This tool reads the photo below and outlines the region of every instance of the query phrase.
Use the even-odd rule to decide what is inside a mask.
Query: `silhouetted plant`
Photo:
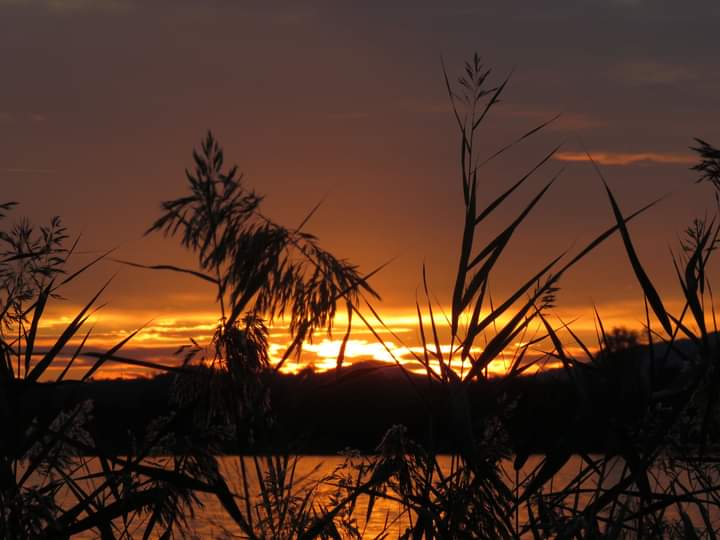
[[[204,432],[228,424],[234,427],[231,438],[240,452],[252,444],[257,432],[268,427],[270,404],[267,377],[278,370],[291,355],[300,353],[303,342],[322,329],[331,333],[338,306],[344,306],[350,315],[345,341],[349,336],[352,311],[363,294],[378,297],[354,266],[322,249],[314,236],[302,230],[315,208],[295,230],[282,227],[261,213],[262,198],[246,186],[236,167],[225,169],[223,151],[212,134],[208,132],[199,150],[193,153],[194,170],[185,172],[189,194],[162,204],[163,214],[148,230],[174,237],[197,256],[197,268],[189,269],[168,265],[152,266],[122,261],[133,266],[182,273],[210,283],[215,287],[219,311],[218,322],[211,344],[193,342],[178,351],[186,367],[199,356],[202,367],[177,378],[175,398],[184,416],[181,423],[193,418],[197,430]],[[232,495],[224,478],[213,468],[195,468],[194,477],[216,495],[244,536],[251,538],[295,538],[311,523],[318,510],[313,494],[319,483],[300,484],[294,476],[295,460],[276,447],[279,456],[236,458],[238,482]],[[268,323],[287,322],[291,340],[280,361],[273,363],[268,354]],[[162,479],[162,474],[142,469],[151,478]],[[335,538],[324,528],[320,533],[322,537]]]
[[[719,237],[718,218],[695,220],[680,243],[680,252],[673,260],[684,300],[681,312],[675,315],[668,310],[640,262],[616,202],[608,188],[608,193],[629,260],[646,299],[646,326],[648,347],[639,349],[636,338],[606,332],[599,317],[598,353],[592,352],[572,334],[588,358],[576,368],[570,371],[577,390],[580,411],[584,410],[586,429],[597,429],[601,424],[613,443],[597,459],[581,454],[582,464],[575,478],[560,489],[546,489],[560,463],[565,463],[571,452],[544,475],[543,470],[552,459],[550,454],[545,457],[545,465],[525,480],[526,492],[538,494],[526,499],[529,522],[518,533],[531,532],[537,539],[557,535],[562,538],[626,537],[631,538],[660,537],[697,538],[704,534],[713,539],[716,534],[720,503],[717,497],[720,485],[716,459],[706,455],[707,444],[718,440],[718,393],[720,386],[717,364],[717,327],[707,268]],[[699,181],[708,180],[717,191],[717,150],[698,140],[701,163],[693,168],[704,173]],[[658,369],[664,369],[671,354],[682,358],[683,369],[668,388],[657,375]],[[599,414],[591,418],[589,406],[608,403]],[[692,346],[681,351],[675,346],[681,335]],[[651,310],[663,330],[658,331],[650,317]],[[556,353],[564,357],[559,339],[555,339]],[[608,474],[614,465],[621,467],[620,474]],[[593,489],[583,488],[589,482],[597,486]],[[592,398],[598,389],[604,389],[598,397]],[[620,464],[614,460],[616,454],[622,457]]]
[[[710,182],[714,188],[717,196],[718,191],[720,191],[720,151],[708,143],[700,139],[696,139],[698,146],[690,148],[699,154],[700,161],[697,165],[693,166],[693,170],[699,171],[701,175],[697,182]]]
[[[8,230],[0,231],[0,426],[0,537],[9,540],[32,538],[66,538],[93,530],[99,538],[129,537],[136,533],[147,538],[155,530],[163,528],[162,537],[169,537],[173,530],[182,530],[184,516],[196,501],[194,491],[211,491],[227,502],[220,480],[213,480],[213,486],[194,480],[187,474],[203,470],[203,478],[210,478],[215,462],[197,467],[208,456],[207,452],[179,458],[163,465],[161,474],[147,466],[148,453],[157,449],[167,426],[163,425],[138,455],[119,458],[102,456],[89,431],[93,413],[92,402],[78,400],[72,390],[59,406],[46,399],[55,389],[54,385],[80,372],[81,382],[71,383],[81,394],[80,385],[98,372],[106,362],[119,360],[115,355],[137,332],[132,333],[106,352],[88,352],[86,347],[91,331],[79,334],[88,319],[98,310],[97,300],[108,285],[103,286],[58,335],[44,345],[41,333],[49,302],[60,298],[60,289],[80,276],[109,253],[103,254],[72,272],[65,270],[78,242],[66,249],[67,232],[56,216],[47,226],[36,228],[23,218]],[[0,219],[4,217],[17,203],[0,203]],[[175,370],[145,360],[144,367]],[[89,367],[76,361],[81,357],[95,359]]]
[[[0,405],[0,537],[10,540],[32,538],[66,538],[91,531],[104,538],[127,537],[136,533],[150,535],[153,530],[163,528],[166,535],[183,528],[183,517],[196,501],[194,492],[200,490],[222,493],[222,488],[196,482],[189,488],[190,473],[197,474],[197,463],[207,458],[207,451],[174,460],[174,464],[165,464],[160,478],[137,469],[146,466],[149,452],[158,449],[164,426],[139,451],[139,455],[122,458],[104,457],[94,441],[92,431],[93,404],[73,396],[108,361],[116,361],[115,353],[137,333],[132,333],[106,352],[87,352],[86,345],[91,331],[79,334],[88,319],[98,308],[96,303],[107,284],[86,304],[64,329],[45,346],[41,340],[41,329],[49,301],[60,298],[58,291],[108,255],[103,254],[71,273],[65,269],[78,241],[69,248],[64,247],[68,236],[59,219],[54,217],[48,226],[35,229],[26,219],[0,234]],[[49,398],[58,383],[78,372],[82,373],[58,407]],[[0,204],[0,218],[15,205]],[[77,365],[80,357],[95,359],[90,365]],[[149,368],[164,368],[152,362],[143,362]],[[203,466],[204,478],[213,467]]]
[[[465,217],[457,277],[454,283],[449,323],[451,347],[448,352],[440,346],[438,326],[423,271],[423,281],[429,321],[424,320],[419,302],[417,308],[423,351],[414,358],[425,367],[429,384],[441,383],[447,389],[448,415],[458,446],[449,473],[444,473],[432,452],[405,451],[395,467],[383,467],[387,457],[375,456],[357,470],[359,480],[342,503],[351,505],[360,493],[401,501],[408,512],[407,538],[484,537],[594,538],[645,537],[674,533],[693,538],[701,530],[712,536],[715,526],[707,511],[719,512],[718,501],[702,497],[720,490],[714,466],[699,466],[674,443],[688,411],[698,412],[696,443],[717,438],[711,429],[717,418],[719,379],[705,318],[714,317],[706,268],[718,238],[717,220],[696,222],[682,246],[684,258],[674,260],[686,305],[678,316],[669,312],[639,259],[626,224],[655,203],[624,216],[599,169],[616,222],[563,265],[554,258],[503,301],[490,301],[490,275],[517,229],[552,184],[552,179],[505,229],[482,248],[475,247],[478,226],[553,155],[554,150],[482,211],[477,210],[479,168],[545,126],[541,125],[482,160],[474,152],[475,133],[502,93],[507,80],[496,86],[485,86],[490,73],[475,55],[455,89],[445,77],[461,139],[460,155]],[[638,334],[619,330],[606,333],[599,318],[598,348],[593,352],[565,325],[555,329],[548,320],[560,276],[616,231],[620,234],[632,269],[646,299],[648,348],[641,349]],[[545,339],[553,344],[549,356],[561,361],[575,396],[560,436],[532,472],[524,476],[511,492],[498,467],[504,452],[491,449],[488,426],[495,420],[508,420],[515,400],[500,399],[500,390],[532,364],[526,352]],[[698,346],[686,374],[675,389],[657,385],[654,364],[665,365],[679,333]],[[514,349],[508,371],[492,389],[483,408],[469,409],[466,388],[471,382],[482,387],[489,362]],[[606,454],[593,459],[577,447],[578,433],[590,430],[607,434]],[[700,140],[702,162],[696,168],[718,189],[718,153]],[[578,474],[564,485],[553,487],[555,477],[578,451],[581,459]],[[679,465],[675,474],[659,480],[654,474],[670,451]],[[558,334],[565,329],[588,358],[584,362],[573,358]],[[615,455],[624,462],[620,475],[609,476]],[[664,358],[654,359],[654,343],[665,343]],[[688,516],[690,506],[700,509],[702,522]],[[371,483],[381,477],[371,471],[394,470],[378,484]],[[517,454],[516,471],[523,466],[528,456]],[[543,333],[530,333],[531,324],[540,322]],[[677,506],[677,519],[666,516],[666,509]],[[650,312],[660,324],[661,332],[652,328]],[[688,480],[703,487],[694,491],[685,484]],[[334,517],[329,512],[320,525]],[[403,340],[386,327],[397,341]],[[417,492],[408,487],[417,482]],[[430,423],[434,411],[427,411]]]
[[[235,166],[225,170],[223,152],[212,133],[208,133],[198,152],[193,152],[194,171],[186,171],[189,194],[162,204],[163,214],[147,232],[162,231],[165,235],[179,237],[181,244],[197,255],[198,271],[164,265],[151,268],[182,272],[213,283],[221,316],[211,346],[212,353],[204,359],[218,369],[217,375],[231,381],[228,386],[217,378],[207,388],[206,398],[217,402],[216,412],[227,414],[232,410],[237,426],[252,424],[267,413],[268,397],[259,376],[271,368],[267,350],[267,323],[288,319],[291,342],[275,370],[292,354],[300,352],[302,343],[320,329],[331,331],[339,302],[351,306],[357,303],[361,292],[376,295],[354,266],[335,257],[320,247],[315,237],[301,230],[312,212],[297,229],[288,229],[267,218],[260,210],[262,198],[246,187]],[[211,392],[213,384],[216,389],[225,388],[225,392]]]
[[[319,246],[314,236],[301,230],[309,215],[297,229],[288,229],[275,223],[260,213],[261,198],[245,187],[236,167],[223,170],[224,157],[222,150],[212,134],[208,133],[201,146],[201,153],[194,152],[195,172],[186,171],[190,195],[162,203],[164,213],[147,232],[161,231],[170,236],[179,235],[182,245],[196,253],[200,269],[208,274],[191,273],[216,285],[223,326],[232,327],[246,311],[254,320],[263,319],[271,322],[288,315],[292,338],[308,339],[317,328],[331,329],[338,302],[356,302],[360,291],[372,292],[369,286],[352,265],[336,258]]]

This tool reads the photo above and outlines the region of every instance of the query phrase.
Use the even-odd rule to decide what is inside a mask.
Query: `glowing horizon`
[[[176,367],[182,358],[175,354],[181,347],[190,345],[192,339],[202,347],[209,347],[217,324],[217,314],[209,310],[151,317],[149,312],[127,311],[105,308],[92,315],[85,326],[65,348],[63,359],[69,358],[87,331],[92,329],[84,351],[104,352],[140,328],[138,334],[116,355]],[[419,333],[417,314],[414,309],[389,308],[380,314],[385,327],[366,312],[365,316],[374,329],[368,329],[356,317],[345,350],[343,368],[367,361],[374,361],[394,365],[398,363],[417,373],[425,373],[425,368],[415,359],[424,355]],[[305,343],[299,356],[292,355],[280,370],[286,373],[297,373],[308,367],[318,372],[335,369],[347,323],[346,314],[336,316],[332,335],[319,330],[311,340]],[[597,349],[596,324],[591,308],[583,310],[571,306],[566,309],[556,309],[550,312],[549,319],[563,340],[568,353],[583,359],[583,350],[562,327],[566,323],[590,350]],[[640,303],[629,302],[597,306],[606,331],[620,326],[638,332],[643,340],[644,325]],[[77,314],[72,307],[68,306],[61,311],[53,307],[39,325],[38,347],[47,348]],[[276,324],[269,327],[269,356],[273,365],[277,365],[291,340],[286,326]],[[150,376],[153,370],[109,361],[96,373],[95,378]],[[527,373],[561,366],[558,360],[546,355],[553,347],[547,340],[529,347],[526,361],[543,359]],[[445,359],[450,351],[449,330],[442,308],[437,308],[435,317],[441,350]],[[518,348],[502,352],[488,367],[488,373],[498,375],[507,371]],[[69,378],[81,375],[95,360],[79,356],[70,372]],[[422,314],[429,352],[435,351],[428,312]],[[544,333],[537,323],[533,323],[523,339],[527,342]],[[47,378],[51,379],[66,365],[62,362],[49,369]],[[439,361],[431,360],[431,367],[439,374]],[[669,309],[681,308],[680,303],[669,303]],[[505,315],[497,321],[501,325],[510,318]],[[472,351],[475,355],[483,350],[477,345]],[[456,357],[454,368],[461,369]],[[495,335],[491,328],[488,339]],[[382,342],[377,340],[374,333],[381,337]]]

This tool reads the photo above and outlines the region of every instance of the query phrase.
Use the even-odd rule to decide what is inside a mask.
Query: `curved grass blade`
[[[82,340],[80,344],[67,364],[59,376],[56,382],[61,382],[64,378],[67,373],[82,350],[86,342],[94,327],[89,329]]]
[[[646,297],[656,316],[668,335],[672,335],[673,332],[670,320],[660,297],[639,260],[631,239],[626,225],[627,221],[623,216],[613,195],[608,185],[599,168],[588,152],[588,157],[598,173],[608,195],[626,251],[632,267]]]
[[[38,325],[44,312],[47,300],[51,293],[53,286],[53,280],[39,294],[36,302],[30,329],[25,341],[26,341],[25,348],[25,373],[29,373],[30,363],[34,348],[36,339]]]
[[[339,350],[337,359],[336,364],[336,368],[339,370],[342,366],[345,356],[346,347],[350,337],[352,328],[352,318],[353,312],[351,302],[347,302],[347,312],[348,322],[347,329],[345,333]]]
[[[560,118],[561,114],[554,115],[555,116],[525,133],[510,143],[501,148],[483,161],[478,166],[478,168],[483,166],[514,146],[531,136],[540,131]]]
[[[108,361],[141,367],[168,372],[182,374],[195,373],[192,369],[176,366],[162,364],[155,362],[131,358],[108,353],[88,352],[81,355],[87,357],[94,358],[98,360]],[[133,335],[140,331],[138,329]]]
[[[519,180],[493,201],[482,211],[480,213],[475,220],[475,225],[479,224],[488,216],[510,195],[519,187],[555,154],[560,149],[561,145],[558,145],[541,160],[528,172]]]
[[[74,336],[85,321],[87,320],[86,313],[114,278],[110,278],[86,305],[64,331],[52,347],[38,363],[33,368],[27,376],[27,380],[34,382],[37,381],[62,350],[70,339]]]
[[[154,270],[159,270],[170,271],[192,275],[216,285],[220,285],[217,279],[210,276],[194,270],[179,267],[172,265],[147,265],[119,259],[112,258],[111,260],[118,263],[138,268]]]
[[[85,374],[81,379],[82,382],[85,382],[111,357],[144,328],[150,323],[148,322],[130,334],[106,352],[98,356],[95,363]]]

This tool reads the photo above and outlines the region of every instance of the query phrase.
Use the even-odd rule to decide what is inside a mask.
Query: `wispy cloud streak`
[[[697,158],[689,154],[647,152],[631,153],[599,152],[591,152],[592,159],[599,164],[603,165],[618,166],[626,166],[646,162],[662,164],[684,164],[689,165],[697,162]],[[569,162],[585,162],[590,160],[587,154],[583,152],[559,152],[555,154],[554,159],[558,161]]]

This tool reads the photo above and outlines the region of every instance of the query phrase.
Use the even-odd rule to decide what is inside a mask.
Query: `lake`
[[[376,499],[370,519],[365,522],[369,496],[362,496],[357,501],[353,517],[364,538],[375,538],[384,533],[388,539],[398,538],[406,530],[411,518],[399,502],[380,498]],[[334,478],[318,486],[314,494],[314,503],[317,507],[328,505],[337,491],[336,485],[340,477],[337,473],[345,461],[344,456],[303,456],[297,458],[295,469],[295,489],[300,496],[308,486],[316,485],[318,480],[330,477]],[[192,538],[243,538],[238,527],[228,515],[215,497],[201,494],[199,498],[202,506],[196,506],[194,516],[187,516]],[[234,493],[243,493],[240,470],[240,458],[236,456],[223,456],[218,458],[220,469]],[[575,477],[584,463],[579,457],[573,456],[545,487],[546,491],[560,490]],[[624,463],[619,457],[609,461],[605,474],[604,488],[621,479],[624,469]],[[250,493],[258,493],[257,474],[253,457],[243,457],[248,476]],[[577,504],[582,508],[594,492],[597,482],[593,477],[582,483],[583,490],[578,496]],[[514,490],[516,474],[510,461],[503,461],[501,465],[507,486]],[[531,456],[518,475],[519,479],[531,473],[542,460],[542,456]],[[658,470],[652,476],[653,490],[658,489],[667,477],[665,473]],[[438,464],[443,474],[447,474],[451,468],[451,457],[439,456]],[[142,536],[142,523],[137,522],[128,527],[132,538]],[[510,516],[512,520],[522,524],[527,520],[526,508],[523,504],[517,516]],[[687,512],[693,520],[701,524],[702,516],[695,508],[688,508]],[[672,519],[678,519],[677,510],[670,508],[666,516]],[[87,533],[75,537],[84,539],[97,538],[95,534]],[[711,511],[713,520],[719,517],[716,511]],[[262,507],[262,501],[258,499],[254,502]],[[358,464],[362,458],[352,458]],[[95,469],[90,461],[89,470]]]

